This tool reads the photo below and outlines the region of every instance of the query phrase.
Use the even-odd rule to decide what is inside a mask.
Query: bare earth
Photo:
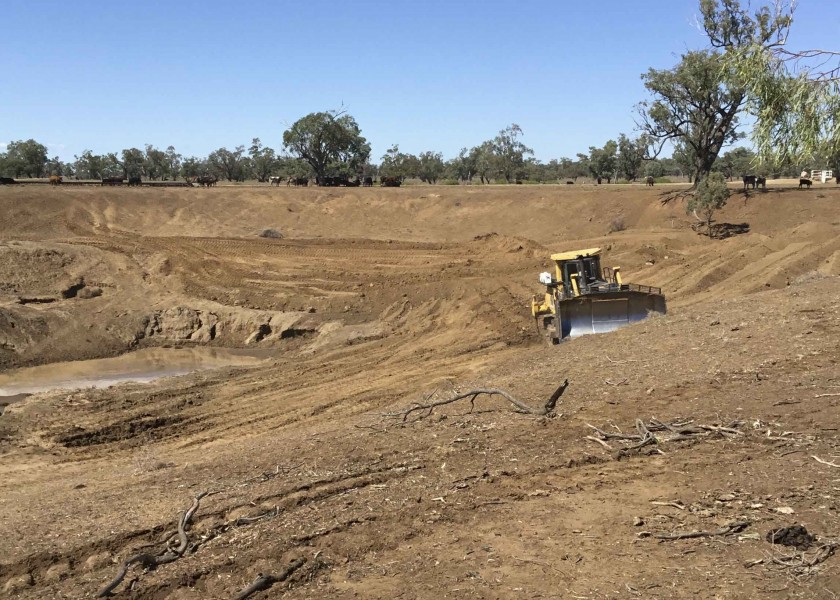
[[[279,577],[296,558],[305,561],[287,577],[249,598],[836,598],[840,593],[840,556],[829,556],[840,541],[840,366],[840,188],[826,183],[805,191],[777,185],[765,193],[733,196],[718,221],[750,228],[725,240],[710,240],[693,232],[682,200],[661,204],[666,186],[548,186],[319,189],[220,187],[211,190],[0,187],[0,369],[110,356],[149,346],[212,346],[275,349],[269,362],[104,389],[41,393],[10,404],[0,418],[0,597],[93,598],[134,554],[165,554],[168,535],[201,492],[206,492],[186,529],[187,546],[177,559],[150,569],[133,563],[113,595],[141,599],[235,598],[262,574]],[[550,349],[538,338],[527,307],[551,251],[603,246],[606,265],[621,265],[625,280],[663,287],[670,313],[607,335],[589,336]],[[383,414],[474,388],[499,388],[538,408],[566,378],[570,383],[552,419],[522,414],[497,395],[397,417]],[[655,431],[656,442],[634,450],[635,440],[594,441],[596,430],[637,434],[636,420],[686,423],[692,434]],[[818,540],[805,552],[765,541],[768,530],[802,523]],[[283,232],[283,240],[258,237],[268,227]],[[660,539],[692,532],[718,533],[685,539]],[[607,233],[620,216],[626,229]]]

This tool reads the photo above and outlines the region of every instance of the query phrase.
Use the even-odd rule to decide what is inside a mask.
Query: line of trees
[[[416,155],[402,152],[396,144],[387,150],[376,164],[365,158],[354,162],[339,160],[325,161],[322,176],[367,177],[393,177],[418,180],[431,184],[445,182],[474,183],[554,183],[585,178],[611,183],[616,179],[634,181],[649,176],[657,178],[691,178],[694,165],[692,154],[679,145],[670,158],[646,158],[648,141],[643,137],[632,139],[623,134],[599,147],[593,146],[573,159],[565,157],[544,162],[527,155],[532,152],[517,138],[523,134],[518,126],[511,125],[494,138],[472,148],[463,148],[456,157],[445,161],[441,152],[427,151]],[[70,162],[63,162],[57,157],[49,157],[46,146],[32,139],[8,144],[6,153],[0,153],[0,175],[18,178],[35,178],[59,175],[81,179],[98,179],[117,176],[128,177],[138,176],[148,180],[174,180],[208,174],[230,181],[255,180],[266,183],[270,177],[317,178],[316,169],[307,160],[288,154],[279,154],[255,137],[249,147],[219,148],[205,157],[183,157],[171,145],[163,151],[147,144],[143,150],[135,148],[99,155],[87,150]],[[756,153],[745,147],[737,147],[723,153],[712,165],[712,172],[720,172],[729,180],[748,173],[772,177],[796,177],[803,168],[830,166],[840,172],[840,166],[828,156],[816,156],[808,163],[795,163],[791,160],[760,164]]]
[[[390,147],[376,164],[370,161],[371,148],[354,118],[342,110],[311,113],[296,121],[282,136],[282,153],[265,146],[255,137],[249,147],[219,148],[205,157],[182,157],[171,145],[163,151],[150,145],[97,156],[87,149],[71,163],[48,157],[47,147],[34,140],[11,142],[0,156],[0,175],[15,177],[41,177],[54,174],[94,179],[113,176],[173,179],[211,173],[227,181],[268,180],[270,176],[323,178],[380,176],[418,179],[430,183],[446,180],[472,183],[575,180],[583,176],[610,182],[618,178],[633,181],[642,176],[686,176],[696,185],[714,171],[729,177],[750,173],[765,175],[796,175],[803,166],[827,166],[840,172],[840,52],[821,50],[793,51],[786,47],[796,3],[777,0],[761,2],[751,14],[738,0],[699,0],[702,26],[709,39],[708,49],[686,52],[672,69],[650,69],[641,77],[651,97],[637,105],[637,126],[640,134],[635,140],[623,134],[572,158],[538,161],[522,140],[524,132],[516,123],[502,129],[496,136],[445,161],[440,152],[428,151],[415,155],[402,152],[397,144]],[[744,136],[739,130],[739,117],[746,112],[755,118],[754,134],[758,155],[743,147],[721,153]],[[660,158],[666,149],[672,153],[671,158]]]
[[[653,161],[643,173],[640,146],[620,135],[621,148],[611,141],[602,148],[591,147],[588,154],[578,154],[577,160],[563,158],[542,162],[533,157],[533,150],[522,142],[523,131],[516,123],[504,128],[493,138],[471,148],[463,148],[456,157],[445,161],[441,152],[427,151],[416,155],[402,152],[396,144],[387,150],[378,163],[371,162],[369,146],[352,116],[327,112],[307,114],[284,133],[283,154],[263,145],[259,138],[254,138],[248,148],[242,145],[231,150],[223,147],[213,151],[207,157],[183,156],[171,146],[161,150],[151,145],[103,154],[86,150],[69,162],[48,156],[47,147],[33,139],[11,142],[0,156],[0,175],[34,178],[56,175],[86,179],[120,176],[127,178],[137,176],[150,180],[168,180],[210,174],[229,181],[255,180],[266,183],[271,176],[316,178],[332,176],[356,177],[377,176],[417,179],[432,184],[445,180],[470,183],[517,182],[522,181],[549,182],[590,176],[611,181],[620,165],[621,176],[634,180],[652,170],[659,175],[677,175],[682,172],[667,159]]]

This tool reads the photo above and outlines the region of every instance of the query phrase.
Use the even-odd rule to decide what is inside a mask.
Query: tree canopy
[[[760,158],[768,162],[780,163],[800,161],[820,154],[830,156],[840,152],[840,52],[831,50],[795,49],[788,48],[788,34],[793,23],[796,0],[776,0],[759,4],[752,14],[743,8],[739,0],[700,0],[704,28],[714,48],[720,49],[723,57],[723,72],[730,84],[743,89],[745,96],[745,108],[754,119],[753,140]]]
[[[589,147],[589,154],[587,163],[589,171],[595,180],[606,179],[608,183],[613,179],[616,170],[617,162],[616,154],[618,150],[618,144],[613,140],[608,140],[603,148]]]
[[[361,134],[361,130],[352,116],[335,111],[309,113],[295,122],[283,135],[284,147],[296,157],[309,163],[319,180],[327,175],[344,175],[349,171],[355,173],[367,160],[370,154],[370,146],[367,141]]]
[[[680,63],[671,69],[663,70],[650,69],[642,78],[645,86],[653,96],[653,101],[643,101],[639,106],[640,128],[650,141],[652,156],[658,156],[667,142],[683,146],[692,156],[692,176],[696,184],[709,173],[719,153],[724,146],[738,140],[737,116],[745,97],[745,91],[728,83],[724,75],[724,64],[719,54],[713,51],[691,51],[683,55]]]
[[[7,145],[6,152],[0,155],[0,169],[12,177],[25,177],[36,178],[45,175],[48,160],[47,147],[33,139],[12,141]]]
[[[525,161],[524,155],[533,155],[533,150],[524,145],[519,139],[523,134],[521,127],[514,123],[499,132],[492,142],[492,151],[498,171],[505,179],[509,183],[518,179],[524,170]]]

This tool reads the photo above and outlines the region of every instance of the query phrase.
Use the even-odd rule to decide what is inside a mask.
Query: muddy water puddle
[[[125,382],[150,382],[163,377],[177,376],[199,371],[228,366],[253,366],[276,355],[277,351],[215,348],[148,348],[111,358],[80,361],[61,362],[0,372],[0,415],[7,405],[31,394],[61,389],[101,388]]]

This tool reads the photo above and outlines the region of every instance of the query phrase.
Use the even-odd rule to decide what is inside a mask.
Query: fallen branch
[[[797,552],[791,555],[776,556],[772,554],[768,557],[771,563],[791,569],[797,572],[805,572],[831,557],[840,546],[840,542],[832,540],[821,545],[809,556],[807,552]]]
[[[614,364],[625,364],[631,362],[638,362],[638,360],[636,359],[618,360],[614,360],[607,355],[606,358],[608,361]]]
[[[613,450],[611,446],[609,446],[606,442],[601,439],[597,438],[593,436],[586,436],[585,439],[595,442],[601,445],[606,449],[609,451]]]
[[[267,518],[272,518],[276,517],[279,513],[279,509],[276,505],[273,509],[266,512],[262,514],[252,517],[240,517],[234,520],[233,525],[238,526],[249,525],[260,521]]]
[[[174,548],[167,545],[166,550],[156,555],[145,552],[136,554],[130,557],[123,562],[116,576],[96,594],[98,598],[110,596],[114,589],[118,587],[125,577],[130,567],[134,564],[140,564],[146,569],[153,569],[158,566],[172,562],[181,557],[188,547],[189,543],[186,531],[193,516],[200,506],[200,500],[208,494],[208,492],[201,492],[193,500],[191,507],[183,513],[179,514],[177,525],[177,532],[166,537],[164,543],[166,543],[177,534],[180,542],[178,546]]]
[[[680,510],[686,510],[686,506],[685,506],[679,502],[675,501],[650,501],[651,505],[662,506],[668,506],[676,508]]]
[[[616,427],[616,432],[606,431],[588,423],[585,424],[597,434],[593,436],[586,436],[585,439],[601,442],[609,440],[618,440],[634,443],[624,446],[620,450],[637,450],[649,445],[664,442],[691,440],[715,433],[724,437],[744,434],[736,428],[742,424],[736,421],[726,426],[718,425],[693,425],[691,420],[678,420],[668,424],[652,418],[646,423],[640,419],[636,419],[635,424],[636,433],[624,433]]]
[[[653,538],[664,541],[668,541],[720,536],[729,535],[739,533],[752,523],[749,521],[736,521],[718,530],[712,531],[704,531],[684,532],[672,534],[648,534]]]
[[[824,460],[814,455],[812,455],[812,459],[813,458],[818,462],[822,464],[824,464],[831,467],[840,468],[840,465],[839,465],[835,463]]]
[[[603,430],[588,423],[585,424],[592,429],[602,437],[600,438],[607,440],[611,439],[628,440],[638,440],[639,436],[631,434],[624,434],[619,431],[618,433],[607,432]]]
[[[628,384],[628,380],[629,379],[625,378],[617,382],[613,382],[613,381],[609,379],[603,380],[606,385],[614,386],[615,387]]]
[[[307,561],[303,558],[298,558],[293,561],[284,569],[276,575],[269,574],[267,575],[259,574],[254,582],[235,596],[233,600],[244,600],[256,592],[266,590],[276,583],[284,581],[287,579]]]
[[[515,412],[537,416],[548,416],[552,415],[558,401],[570,383],[566,379],[548,399],[543,408],[534,408],[514,397],[506,391],[495,388],[479,388],[458,394],[450,398],[426,403],[416,403],[408,408],[400,411],[385,413],[381,416],[390,417],[401,417],[404,423],[412,413],[419,411],[428,411],[425,415],[418,417],[418,420],[430,416],[435,408],[446,405],[465,399],[469,399],[471,407],[470,412],[474,409],[475,400],[482,395],[492,396],[496,395],[501,396],[516,407]],[[430,396],[426,396],[425,401],[429,400]]]

